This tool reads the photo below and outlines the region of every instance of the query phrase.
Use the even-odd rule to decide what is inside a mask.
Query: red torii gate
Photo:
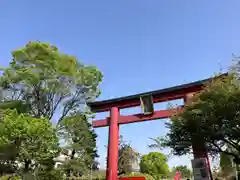
[[[143,102],[141,97],[147,97],[147,101],[148,100],[152,101],[152,104],[162,102],[179,99],[183,98],[185,102],[189,100],[194,93],[201,91],[206,83],[212,80],[211,78],[191,83],[173,87],[139,94],[135,95],[117,98],[108,100],[92,102],[88,103],[88,104],[93,112],[103,112],[110,111],[110,117],[106,118],[107,119],[95,120],[93,122],[93,127],[96,128],[109,126],[108,145],[107,168],[106,174],[107,180],[117,180],[118,168],[118,152],[119,130],[119,125],[122,124],[136,123],[140,122],[166,118],[171,117],[179,108],[164,110],[159,110],[153,111],[149,113],[145,114],[144,113],[124,116],[121,116],[119,111],[121,109],[133,107],[140,106]],[[207,153],[204,146],[204,142],[199,141],[200,140],[192,141],[192,146],[193,150],[194,158],[207,158]],[[226,74],[220,75],[225,76]]]

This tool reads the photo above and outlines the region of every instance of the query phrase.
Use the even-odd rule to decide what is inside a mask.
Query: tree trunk
[[[24,160],[25,163],[24,168],[24,172],[28,172],[29,171],[29,167],[31,163],[31,161],[29,160]]]
[[[236,164],[236,180],[240,180],[240,165],[238,164]]]

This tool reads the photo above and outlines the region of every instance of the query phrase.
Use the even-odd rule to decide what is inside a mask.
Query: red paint
[[[162,119],[170,117],[178,112],[183,108],[181,107],[177,108],[176,108],[165,110],[160,110],[156,111],[151,115],[145,116],[147,115],[139,114],[124,116],[119,116],[118,124],[124,124],[135,123],[145,121],[155,120],[158,119]],[[108,118],[100,120],[94,120],[93,122],[93,126],[94,128],[105,127],[109,125],[108,123],[110,119],[110,117],[108,117]]]
[[[206,154],[207,164],[210,176],[210,179],[213,180],[213,176],[211,170],[210,162],[209,157],[207,151]]]
[[[140,96],[148,94],[152,94],[153,102],[155,103],[167,101],[177,99],[183,98],[186,94],[193,93],[197,92],[202,90],[205,84],[211,81],[212,81],[213,78],[210,78],[199,81],[198,81],[191,83],[185,84],[178,86],[173,87],[154,91],[128,96],[102,101],[90,102],[88,104],[93,112],[103,112],[108,111],[113,107],[117,107],[120,109],[132,107],[140,106]],[[225,77],[229,74],[225,73],[221,75],[216,77],[217,78]]]
[[[122,177],[124,178],[119,178],[119,180],[146,180],[146,178],[144,177]]]
[[[174,177],[174,180],[181,180],[182,179],[181,174],[179,171],[177,171]]]
[[[119,115],[119,111],[117,107],[113,107],[111,108],[110,117],[109,135],[108,148],[108,155],[107,166],[107,170],[106,174],[107,180],[117,180],[118,170],[118,148],[119,132],[118,121]]]
[[[192,88],[179,89],[172,91],[162,93],[154,95],[153,96],[153,102],[156,103],[169,101],[179,99],[184,98],[186,94],[197,92],[203,89],[203,85],[197,85],[199,86],[190,87]],[[90,105],[94,110],[94,112],[103,112],[108,111],[110,110],[112,106],[118,107],[120,109],[128,108],[133,107],[140,106],[140,101],[139,97],[136,99],[124,100],[120,100],[116,102],[112,103],[107,103],[103,105]]]

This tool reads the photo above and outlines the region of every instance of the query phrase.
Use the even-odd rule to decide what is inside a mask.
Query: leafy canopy
[[[14,160],[18,162],[27,165],[24,163],[28,162],[28,165],[23,168],[28,169],[26,170],[32,169],[38,164],[43,164],[44,160],[47,160],[54,157],[59,154],[58,142],[58,138],[55,130],[47,119],[41,118],[34,118],[24,114],[18,114],[16,110],[6,110],[4,114],[2,115],[0,123],[0,139],[1,149],[0,147],[1,155],[1,163],[5,163]]]
[[[36,42],[30,42],[24,47],[12,52],[13,59],[12,60],[9,67],[4,69],[3,75],[0,79],[0,85],[5,90],[4,94],[4,98],[8,100],[22,100],[29,105],[29,113],[36,117],[44,117],[48,119],[52,119],[55,113],[58,112],[57,122],[61,121],[66,116],[73,112],[83,108],[86,102],[87,101],[94,100],[99,94],[98,86],[103,77],[101,73],[95,66],[86,66],[77,61],[75,57],[60,52],[57,47],[46,43]]]
[[[63,155],[66,150],[71,153],[70,158],[71,164],[67,170],[72,172],[73,166],[78,168],[81,163],[81,168],[86,169],[96,156],[96,135],[87,120],[90,116],[89,110],[86,106],[86,102],[94,100],[100,93],[98,86],[102,79],[102,74],[96,67],[83,65],[75,57],[59,51],[57,47],[50,44],[36,41],[29,42],[23,47],[12,52],[13,58],[8,67],[3,69],[3,74],[0,78],[0,87],[1,91],[0,96],[0,109],[17,109],[19,113],[23,112],[26,114],[18,114],[14,111],[5,111],[10,114],[5,113],[3,117],[16,118],[13,122],[7,121],[1,126],[9,126],[9,129],[13,128],[10,132],[6,131],[2,131],[2,141],[6,141],[1,149],[9,149],[8,143],[12,143],[16,146],[14,141],[17,141],[20,149],[22,153],[16,153],[10,158],[15,159],[17,154],[18,161],[23,161],[24,166],[28,168],[34,166],[38,163],[46,165],[54,165],[55,150],[52,149],[58,141],[57,135],[65,141],[64,147],[61,147]],[[17,133],[19,140],[11,139],[9,133]],[[57,122],[57,129],[52,128],[51,121]],[[45,134],[44,127],[46,131],[52,129],[52,135]],[[28,161],[34,155],[36,161]],[[8,124],[16,121],[16,124]],[[48,135],[50,139],[45,139]],[[35,143],[30,143],[35,139]],[[12,161],[12,166],[16,161]],[[50,168],[46,169],[50,172]],[[57,151],[60,148],[56,147]]]
[[[167,162],[167,156],[159,152],[152,152],[146,155],[144,155],[141,157],[140,166],[140,171],[141,173],[145,173],[150,175],[154,177],[155,178],[159,178],[166,177],[169,173],[169,168]]]
[[[88,118],[87,114],[77,113],[74,115],[72,115],[65,118],[64,119],[60,124],[60,129],[59,133],[61,138],[65,140],[66,144],[66,145],[62,147],[63,151],[62,152],[67,158],[68,159],[61,163],[63,163],[63,168],[67,172],[74,172],[82,175],[84,174],[91,169],[94,164],[94,158],[98,156],[96,148],[96,138],[97,136],[92,128],[90,123],[88,122]]]
[[[230,74],[226,77],[218,78],[213,79],[209,84],[206,84],[205,88],[198,94],[193,97],[192,102],[186,105],[183,111],[172,117],[171,122],[166,125],[170,131],[164,139],[160,138],[158,139],[163,147],[170,147],[175,155],[183,155],[192,152],[191,145],[192,138],[202,139],[206,144],[207,151],[212,155],[216,155],[219,153],[224,153],[233,157],[238,162],[240,158],[240,126],[239,128],[240,120],[240,84],[236,74]]]
[[[220,161],[219,166],[220,164],[220,169],[221,175],[225,177],[235,173],[235,171],[236,171],[234,166],[233,163],[233,157],[224,153],[220,153]]]

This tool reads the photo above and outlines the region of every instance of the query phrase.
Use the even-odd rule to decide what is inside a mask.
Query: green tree
[[[7,101],[1,100],[0,103],[0,110],[12,109],[16,109],[18,112],[19,113],[24,113],[28,112],[29,109],[27,104],[20,100],[11,100]]]
[[[84,113],[77,113],[74,115],[72,115],[65,118],[60,124],[60,136],[64,139],[66,143],[67,144],[63,146],[63,151],[67,157],[67,158],[68,159],[61,163],[63,163],[63,167],[68,175],[72,174],[81,176],[91,169],[95,162],[94,160],[96,156],[97,157],[98,157],[96,147],[96,135],[94,131],[91,127],[91,125],[88,121],[88,116]]]
[[[172,148],[175,155],[182,155],[191,153],[192,149],[191,146],[192,142],[192,138],[202,139],[206,144],[207,151],[212,155],[216,155],[219,153],[223,153],[232,156],[236,162],[240,160],[240,130],[239,126],[240,122],[239,114],[240,108],[240,86],[239,82],[234,74],[229,74],[229,76],[220,78],[213,79],[209,84],[206,84],[204,89],[192,99],[192,103],[185,105],[184,111],[180,112],[171,118],[171,122],[167,124],[169,131],[164,139],[159,138],[162,147],[168,147]]]
[[[64,176],[64,172],[59,169],[53,169],[49,171],[47,171],[43,169],[39,169],[37,173],[35,173],[35,179],[38,180],[61,180],[65,179]],[[31,180],[34,178],[30,178]]]
[[[12,52],[13,59],[10,63],[9,67],[5,68],[3,74],[0,78],[1,96],[4,102],[21,102],[26,105],[26,109],[19,111],[25,111],[31,117],[37,119],[46,119],[50,122],[52,121],[56,122],[60,135],[65,130],[69,135],[69,140],[73,140],[75,143],[68,143],[69,147],[72,146],[72,151],[77,148],[73,148],[73,144],[78,144],[74,141],[79,141],[83,137],[78,137],[79,133],[70,133],[76,130],[71,119],[77,118],[79,114],[88,116],[89,112],[86,108],[86,102],[94,100],[100,93],[98,86],[102,79],[102,74],[96,67],[83,65],[75,57],[63,53],[58,50],[56,46],[51,45],[47,43],[42,43],[38,41],[26,43],[26,46]],[[82,124],[85,122],[84,128],[84,133],[93,134],[90,125],[85,121],[80,121]],[[88,156],[93,156],[96,146],[92,142],[92,147],[86,146],[85,151],[91,154]],[[54,163],[52,159],[42,159],[45,163],[52,167]],[[96,137],[95,135],[91,135],[94,143]],[[71,131],[70,128],[75,128]],[[77,137],[72,137],[73,134]]]
[[[150,138],[153,142],[153,143],[149,145],[148,144],[149,148],[155,149],[159,149],[162,150],[163,146],[163,143],[162,143],[164,139],[161,137],[157,137],[155,138]]]
[[[44,117],[50,120],[54,117],[55,121],[59,122],[72,113],[85,108],[86,101],[94,100],[100,93],[98,86],[102,78],[102,74],[96,67],[83,65],[74,57],[60,52],[56,47],[47,43],[42,43],[37,41],[35,42],[30,42],[24,47],[12,52],[13,59],[10,63],[10,66],[4,69],[4,72],[0,79],[0,84],[3,90],[3,96],[5,100],[21,100],[30,106],[28,113],[35,117]],[[58,116],[53,116],[57,113]]]
[[[167,162],[167,155],[166,157],[163,153],[157,152],[152,152],[146,155],[144,155],[141,157],[140,166],[140,172],[148,174],[152,176],[156,179],[161,178],[168,176],[169,172],[169,168]]]
[[[12,174],[18,171],[17,166],[14,160],[16,160],[16,156],[18,152],[18,150],[14,143],[6,145],[0,145],[0,174]],[[6,114],[6,110],[15,109],[19,113],[23,113],[27,111],[27,105],[23,103],[25,102],[15,100],[11,101],[4,101],[1,95],[0,98],[0,117],[2,117],[3,118]]]
[[[139,153],[134,150],[131,146],[131,144],[124,141],[122,136],[120,136],[119,141],[119,153],[118,164],[118,168],[119,174],[123,174],[132,172],[133,170],[133,166],[135,162],[137,165],[139,158]]]
[[[224,153],[220,153],[220,167],[221,175],[224,177],[226,177],[230,175],[235,173],[235,168],[233,166],[233,160],[232,156],[230,156]]]
[[[182,177],[185,178],[191,178],[191,171],[188,167],[187,169],[187,166],[180,165],[180,166],[173,167],[172,170],[172,176],[175,177],[173,176],[177,173],[175,172],[180,172]]]
[[[0,146],[1,157],[1,164],[12,163],[15,167],[18,173],[21,172],[26,173],[31,171],[35,169],[39,165],[44,165],[44,161],[52,158],[58,155],[59,151],[58,144],[58,139],[56,135],[56,131],[48,120],[43,118],[34,118],[30,116],[23,114],[18,114],[16,110],[6,110],[4,114],[2,115],[0,123],[0,140],[1,148]]]

